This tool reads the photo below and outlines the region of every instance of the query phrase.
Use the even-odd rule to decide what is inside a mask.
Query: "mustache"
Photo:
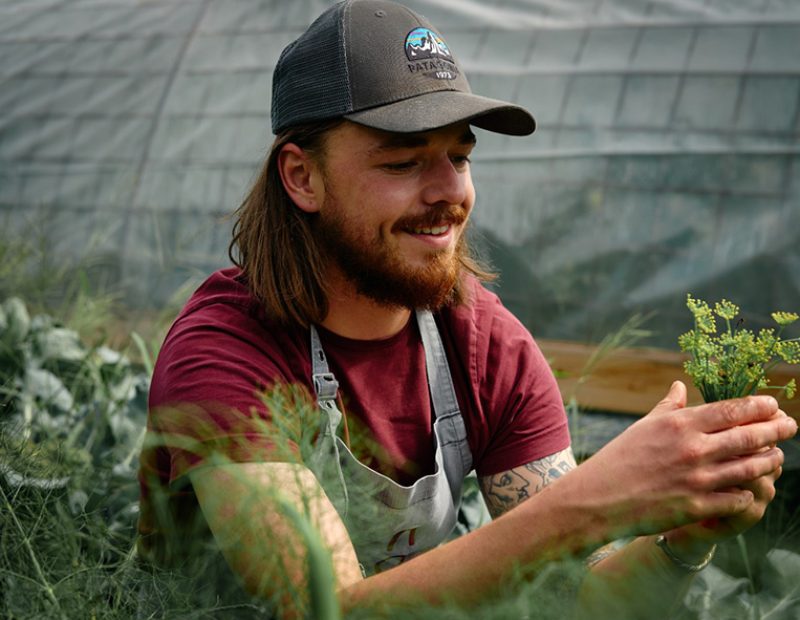
[[[454,225],[461,225],[467,220],[467,212],[463,207],[451,205],[443,207],[432,207],[421,214],[404,217],[397,221],[393,228],[396,230],[405,230],[417,228],[432,227],[445,224]]]

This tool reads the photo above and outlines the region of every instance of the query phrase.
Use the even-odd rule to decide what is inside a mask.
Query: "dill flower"
[[[724,299],[715,304],[715,313],[722,318],[728,320],[732,320],[739,312],[739,307],[727,300]]]
[[[710,334],[716,332],[716,324],[711,309],[705,301],[693,299],[690,294],[687,297],[687,305],[694,316],[696,328],[701,330],[702,332]]]
[[[794,322],[799,318],[798,315],[799,314],[787,312],[775,312],[771,314],[773,319],[777,324],[781,326],[785,326],[790,324]]]
[[[786,395],[789,399],[793,398],[796,392],[796,384],[795,379],[791,379],[784,388]]]
[[[724,299],[714,304],[713,311],[707,302],[693,298],[690,293],[687,297],[687,306],[694,318],[694,328],[678,337],[680,350],[690,353],[691,357],[684,364],[684,369],[707,402],[745,396],[765,388],[781,390],[787,398],[792,398],[796,392],[796,383],[793,379],[783,386],[770,386],[767,374],[781,360],[790,364],[800,364],[800,339],[781,340],[783,329],[797,320],[799,314],[788,312],[774,312],[771,316],[778,326],[778,330],[771,328],[762,329],[757,335],[752,331],[741,327],[743,320],[733,323],[740,310],[736,304]],[[718,334],[715,316],[724,321],[724,328]]]
[[[793,364],[800,363],[800,343],[796,340],[789,341],[777,342],[775,348],[778,354],[786,363]]]

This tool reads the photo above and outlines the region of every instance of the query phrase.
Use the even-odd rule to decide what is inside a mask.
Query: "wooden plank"
[[[566,401],[574,397],[581,407],[614,412],[642,415],[650,411],[665,394],[674,380],[682,380],[689,388],[689,404],[701,403],[702,399],[681,366],[687,357],[684,353],[652,348],[636,348],[618,349],[599,361],[585,377],[582,372],[597,347],[573,342],[550,340],[536,340],[556,374],[562,395]],[[783,385],[792,378],[800,385],[800,367],[796,365],[778,364],[769,376],[772,385]],[[779,398],[782,409],[796,418],[800,418],[800,397],[790,400]]]

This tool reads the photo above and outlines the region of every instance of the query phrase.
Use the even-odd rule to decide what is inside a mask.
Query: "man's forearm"
[[[578,619],[614,618],[621,620],[671,617],[669,610],[678,605],[685,595],[694,574],[676,565],[655,543],[656,536],[642,536],[614,551],[592,565],[579,593]],[[700,563],[701,558],[686,555],[688,561]]]
[[[564,493],[565,488],[560,483],[549,487],[490,523],[457,539],[414,558],[392,569],[356,583],[339,591],[344,610],[360,606],[376,604],[398,605],[423,602],[438,603],[450,600],[463,604],[476,603],[501,590],[519,567],[524,566],[529,574],[548,562],[567,556],[578,555],[609,540],[611,535],[607,524],[594,516],[594,511],[581,508]]]

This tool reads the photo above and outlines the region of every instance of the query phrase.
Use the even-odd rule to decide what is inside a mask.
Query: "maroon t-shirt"
[[[158,531],[148,502],[155,483],[167,488],[203,461],[212,448],[224,446],[225,456],[237,462],[285,459],[275,447],[273,434],[263,432],[271,417],[260,394],[277,384],[302,386],[312,395],[309,331],[298,327],[284,327],[268,320],[242,280],[240,270],[231,268],[215,272],[192,296],[169,331],[155,366],[149,398],[151,435],[166,434],[172,438],[166,446],[157,441],[143,451],[141,471],[142,495],[141,534]],[[501,303],[497,296],[471,280],[469,304],[442,310],[434,315],[443,340],[477,475],[497,474],[567,448],[570,442],[561,396],[549,366],[527,330]],[[318,327],[329,365],[340,385],[341,403],[350,429],[358,428],[384,449],[380,462],[369,462],[405,485],[434,469],[432,408],[420,335],[413,314],[407,325],[391,338],[367,341],[348,339]]]

